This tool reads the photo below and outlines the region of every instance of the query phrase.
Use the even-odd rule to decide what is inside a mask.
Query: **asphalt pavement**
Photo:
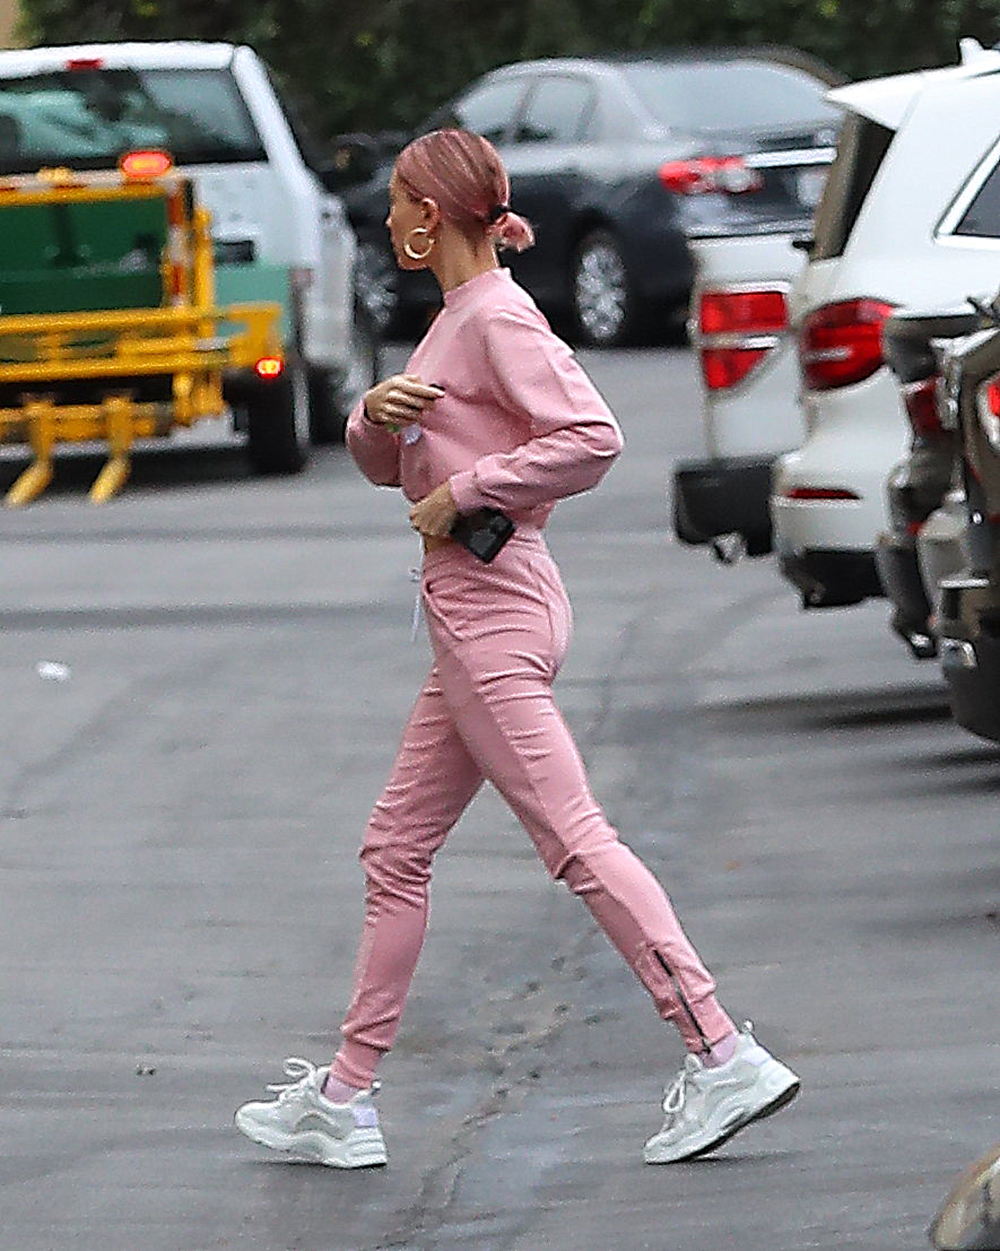
[[[232,1109],[279,1079],[286,1054],[327,1061],[348,990],[361,911],[362,874],[354,854],[429,659],[425,639],[409,642],[416,546],[397,493],[368,487],[341,448],[324,451],[298,479],[253,480],[222,431],[202,430],[185,446],[141,452],[126,493],[101,509],[83,498],[100,461],[80,455],[61,462],[58,484],[32,508],[0,513],[0,1240],[3,1251],[203,1251],[229,1247],[265,1251],[805,1251],[906,1251],[927,1246],[926,1225],[959,1170],[999,1137],[1000,751],[953,726],[935,666],[913,663],[887,632],[885,604],[806,615],[767,559],[724,568],[670,540],[666,488],[673,459],[701,451],[693,363],[685,350],[582,354],[626,429],[627,451],[598,491],[559,507],[549,532],[575,607],[576,638],[556,691],[611,819],[663,880],[734,1016],[754,1020],[760,1039],[802,1074],[798,1101],[701,1162],[655,1169],[641,1164],[642,1141],[660,1125],[660,1092],[682,1059],[681,1045],[576,899],[548,879],[523,833],[493,794],[480,795],[437,861],[430,932],[396,1050],[384,1066],[381,1103],[390,1167],[347,1174],[269,1156],[232,1129]],[[0,458],[0,488],[18,466]]]

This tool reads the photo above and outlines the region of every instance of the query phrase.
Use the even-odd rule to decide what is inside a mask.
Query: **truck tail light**
[[[747,166],[745,159],[741,156],[705,157],[666,162],[658,170],[659,179],[666,189],[679,195],[693,195],[711,193],[745,194],[758,191],[764,186],[764,179],[758,171]]]
[[[125,177],[141,181],[154,180],[168,174],[173,167],[172,155],[163,150],[151,149],[130,151],[122,156],[119,161],[119,169]]]
[[[708,391],[726,390],[740,383],[761,363],[780,341],[780,334],[787,329],[788,321],[785,287],[708,289],[700,293],[696,325],[703,378]]]
[[[255,372],[260,379],[267,381],[274,380],[281,376],[284,371],[284,359],[274,356],[266,356],[257,360],[254,367]]]
[[[944,433],[937,407],[937,399],[939,378],[936,374],[927,378],[904,385],[902,391],[905,410],[912,429],[916,436],[922,438],[940,438]]]
[[[70,72],[80,72],[97,71],[104,68],[105,62],[103,58],[99,57],[84,58],[69,58],[65,63],[65,69]]]
[[[977,405],[980,423],[992,448],[1000,453],[1000,373],[980,386],[977,395]]]
[[[799,350],[803,376],[808,389],[819,391],[833,389],[861,382],[876,372],[884,363],[882,340],[883,323],[893,310],[893,306],[883,301],[872,299],[855,299],[821,306],[806,317],[799,335]]]

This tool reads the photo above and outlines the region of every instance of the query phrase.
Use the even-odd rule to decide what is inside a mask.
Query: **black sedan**
[[[513,207],[534,223],[537,246],[508,260],[514,273],[552,317],[571,321],[570,330],[580,342],[609,347],[660,333],[684,320],[692,277],[688,238],[797,227],[812,214],[840,117],[823,96],[838,79],[821,65],[797,53],[722,51],[670,55],[541,60],[514,64],[483,76],[430,118],[415,134],[453,124],[479,132],[497,144],[511,175]],[[383,328],[399,315],[432,304],[433,293],[425,275],[397,276],[385,234],[386,192],[391,163],[382,162],[366,180],[341,189],[361,246],[361,278],[365,301]]]

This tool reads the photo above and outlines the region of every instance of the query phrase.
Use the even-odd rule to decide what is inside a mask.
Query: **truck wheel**
[[[289,359],[282,377],[272,380],[254,380],[246,399],[247,430],[248,434],[247,451],[250,462],[256,473],[263,475],[293,474],[302,470],[307,461],[309,429],[309,388],[305,369],[299,361]]]
[[[638,303],[619,242],[610,231],[599,229],[587,234],[578,246],[573,259],[571,277],[572,311],[578,336],[584,344],[599,347],[622,346],[632,338],[638,313]]]
[[[373,322],[363,306],[359,304],[356,310],[352,331],[351,354],[347,366],[341,370],[311,369],[309,375],[310,436],[313,445],[324,445],[343,441],[347,419],[360,398],[377,381],[380,363],[380,338]]]

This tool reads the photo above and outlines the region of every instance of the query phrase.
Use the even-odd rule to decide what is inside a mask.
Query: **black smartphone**
[[[458,516],[450,532],[452,537],[485,563],[491,563],[515,531],[514,523],[501,510],[482,508],[472,513]]]

